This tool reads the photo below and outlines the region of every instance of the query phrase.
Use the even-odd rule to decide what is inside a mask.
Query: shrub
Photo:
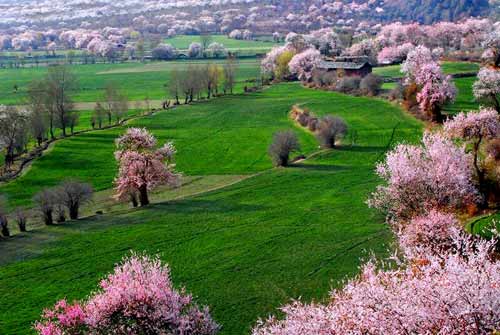
[[[397,84],[389,93],[389,99],[392,100],[402,100],[404,97],[404,88],[402,84],[401,83],[397,83]]]
[[[287,166],[289,162],[290,155],[292,152],[300,150],[300,145],[297,138],[296,134],[292,131],[282,131],[274,134],[273,141],[268,150],[270,156],[275,166]]]
[[[27,214],[25,210],[18,208],[15,212],[15,218],[20,232],[26,232],[27,218]]]
[[[310,115],[309,112],[305,111],[301,113],[300,113],[297,118],[297,122],[303,127],[306,127],[308,124],[310,119]]]
[[[176,50],[172,45],[168,44],[159,44],[157,47],[152,50],[152,56],[154,59],[165,60],[172,59],[176,57]]]
[[[308,122],[307,126],[310,131],[315,132],[317,130],[319,123],[319,119],[315,117],[311,117]]]
[[[63,183],[58,189],[58,194],[60,198],[61,203],[65,205],[69,212],[70,219],[74,220],[78,219],[79,215],[79,210],[82,205],[92,200],[93,192],[92,186],[86,183],[82,183],[75,181],[70,180]]]
[[[380,93],[383,83],[383,79],[379,76],[377,76],[373,74],[369,74],[363,78],[360,83],[360,88],[363,94],[371,96],[376,96]]]
[[[345,77],[341,78],[337,81],[336,90],[343,93],[354,93],[358,91],[360,87],[361,78],[358,76],[351,76],[349,77]]]
[[[346,122],[342,118],[334,116],[328,115],[323,117],[319,123],[317,133],[317,137],[323,147],[330,148],[335,148],[337,142],[346,135],[348,128]]]
[[[33,200],[36,204],[39,210],[46,225],[53,225],[53,217],[54,211],[58,201],[57,196],[53,189],[44,189],[38,193],[34,196]]]
[[[201,308],[193,302],[192,296],[185,293],[184,289],[178,290],[174,288],[170,278],[170,270],[168,266],[162,265],[160,259],[133,255],[115,268],[114,272],[101,281],[100,290],[92,294],[88,300],[82,303],[75,302],[72,306],[64,300],[58,302],[52,310],[46,310],[42,316],[42,320],[35,324],[35,329],[40,335],[51,334],[114,334],[118,335],[139,334],[162,334],[213,335],[218,332],[219,326],[212,320],[207,307]]]

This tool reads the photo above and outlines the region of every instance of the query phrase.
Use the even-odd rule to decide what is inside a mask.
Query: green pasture
[[[204,60],[142,63],[98,64],[72,65],[71,68],[78,79],[79,87],[74,93],[73,98],[75,102],[94,102],[102,99],[104,88],[108,82],[115,83],[131,101],[143,100],[147,97],[157,100],[167,98],[165,86],[169,81],[170,75],[173,69],[181,70],[191,64],[204,64],[211,63],[224,64],[223,60],[208,61]],[[47,70],[46,66],[36,68],[6,69],[0,69],[0,104],[6,104],[21,105],[25,103],[28,86],[31,80],[43,77]],[[260,62],[256,59],[243,59],[238,61],[237,78],[237,90],[242,91],[245,80],[260,78]]]
[[[272,41],[252,40],[240,40],[232,39],[224,35],[211,35],[211,42],[215,42],[223,44],[225,48],[226,48],[232,51],[257,50],[269,51],[276,43]],[[192,42],[196,42],[201,43],[201,37],[194,35],[180,35],[171,38],[167,38],[165,42],[170,44],[176,48],[182,50],[187,50]]]
[[[181,107],[132,122],[130,126],[148,127],[161,141],[173,139],[178,147],[177,167],[189,181],[179,190],[169,191],[147,208],[134,210],[124,209],[57,226],[40,229],[0,243],[0,334],[26,334],[43,309],[61,298],[81,299],[94,289],[102,276],[112,270],[113,265],[132,250],[157,254],[171,266],[175,285],[186,286],[199,303],[210,305],[214,317],[222,326],[222,335],[247,334],[258,318],[276,312],[277,307],[299,297],[307,301],[325,299],[329,290],[357,272],[361,257],[369,257],[369,252],[384,256],[392,237],[382,215],[367,207],[365,200],[380,182],[373,170],[388,148],[401,141],[415,142],[421,135],[422,124],[384,100],[346,96],[336,93],[311,90],[294,83],[277,85],[258,93],[223,97],[210,102]],[[113,158],[113,141],[124,129],[93,132],[59,141],[21,178],[0,188],[0,192],[8,194],[12,205],[29,204],[32,194],[43,187],[50,186],[69,176],[90,182],[100,191],[111,187],[116,168]],[[287,169],[272,169],[266,152],[273,133],[281,129],[294,129],[300,137],[303,155],[318,152],[317,143],[313,136],[289,120],[288,113],[292,105],[298,103],[309,108],[318,115],[330,113],[343,117],[359,137],[353,146],[347,138],[339,149],[321,152]],[[195,195],[181,191],[184,187],[204,190],[219,189]],[[91,210],[101,210],[102,203],[96,199]],[[169,196],[170,191],[184,197]]]
[[[479,64],[470,62],[452,62],[446,61],[441,63],[443,68],[443,71],[447,74],[455,74],[475,72],[479,71]],[[390,66],[375,67],[373,70],[373,73],[380,76],[394,78],[400,78],[404,76],[400,71],[402,65],[392,65]]]

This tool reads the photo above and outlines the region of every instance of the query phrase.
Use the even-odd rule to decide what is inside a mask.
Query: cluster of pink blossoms
[[[265,322],[261,321],[253,331],[253,335],[292,335],[315,334],[333,335],[356,334],[435,334],[439,335],[492,334],[500,328],[500,262],[491,259],[491,252],[497,241],[485,241],[474,244],[464,233],[453,236],[453,244],[461,246],[461,253],[445,253],[441,255],[430,254],[424,259],[409,261],[401,268],[394,270],[379,270],[377,264],[371,262],[364,266],[359,277],[351,281],[342,289],[331,293],[328,305],[295,303],[281,309],[286,317],[282,320],[272,318]]]
[[[313,71],[319,64],[321,60],[321,56],[320,51],[310,48],[294,56],[289,63],[289,67],[290,73],[297,75],[298,79],[302,81],[308,81],[312,78]]]
[[[176,152],[174,145],[170,142],[157,149],[157,142],[154,136],[145,129],[131,128],[123,136],[116,140],[116,144],[118,149],[115,153],[115,157],[119,163],[119,171],[118,176],[115,181],[116,187],[116,198],[120,200],[128,200],[131,194],[142,193],[143,197],[147,198],[147,192],[160,185],[177,186],[181,177],[174,172],[175,165],[171,163]]]
[[[439,119],[441,107],[447,103],[453,101],[457,94],[457,90],[452,81],[451,76],[445,76],[440,66],[435,59],[431,51],[427,48],[423,46],[419,46],[409,53],[407,59],[403,64],[401,70],[405,75],[405,83],[408,85],[415,84],[420,88],[416,98],[421,111],[430,113],[433,118]]]
[[[386,161],[378,165],[377,170],[378,175],[387,182],[385,186],[379,186],[369,201],[369,205],[385,212],[392,218],[398,219],[407,219],[427,213],[431,209],[455,209],[477,201],[479,196],[473,181],[472,160],[470,155],[466,154],[463,148],[458,147],[451,141],[439,134],[428,133],[424,135],[422,146],[418,146],[402,144],[387,154]]]
[[[35,330],[41,335],[62,335],[66,334],[79,335],[89,334],[100,335],[115,334],[119,335],[146,334],[212,335],[218,332],[219,326],[212,320],[207,307],[200,309],[193,301],[191,295],[186,294],[184,290],[177,291],[172,285],[169,268],[161,264],[160,259],[134,255],[115,268],[115,271],[100,283],[100,290],[89,297],[87,301],[70,305],[64,300],[58,302],[52,310],[46,310],[42,316],[42,320],[35,325]]]
[[[452,119],[444,124],[444,133],[451,138],[455,138],[469,141],[475,139],[492,139],[500,137],[500,118],[495,110],[486,108],[481,108],[479,112],[460,113]]]

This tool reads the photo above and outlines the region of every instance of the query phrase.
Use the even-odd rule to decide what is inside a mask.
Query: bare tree
[[[78,112],[74,111],[68,113],[67,117],[68,121],[68,125],[70,128],[71,133],[73,136],[75,127],[78,125],[80,116]]]
[[[288,166],[291,153],[300,150],[300,145],[298,139],[296,135],[293,131],[281,131],[274,134],[273,141],[268,150],[268,152],[275,166]]]
[[[202,46],[204,56],[206,57],[207,54],[206,53],[209,46],[212,42],[213,41],[213,37],[209,34],[201,34],[200,37],[200,42]]]
[[[69,212],[70,219],[74,220],[78,219],[80,207],[84,204],[90,202],[92,199],[93,194],[93,190],[92,186],[86,183],[82,183],[77,181],[70,180],[63,183],[57,190],[58,195],[61,202],[64,206],[66,206]]]
[[[94,108],[93,114],[92,118],[95,125],[97,125],[100,130],[102,127],[103,122],[106,115],[106,111],[101,102],[97,102]]]
[[[15,212],[15,218],[20,232],[25,232],[27,231],[26,227],[27,223],[27,215],[26,211],[20,208],[17,208]]]
[[[5,237],[9,237],[10,235],[10,231],[8,227],[8,219],[6,215],[6,206],[7,204],[6,199],[4,196],[0,195],[0,224],[1,234]]]
[[[17,153],[22,152],[26,146],[29,127],[29,118],[27,112],[20,111],[13,107],[9,106],[0,111],[0,149],[2,146],[5,150],[5,164],[6,168],[10,167],[13,163]]]
[[[334,116],[328,115],[320,120],[318,127],[317,135],[318,139],[322,145],[327,148],[335,148],[337,141],[345,136],[347,132],[348,128],[346,122],[342,118]]]
[[[116,123],[117,124],[121,124],[120,123],[127,114],[129,108],[129,104],[128,99],[124,94],[120,93],[119,92],[114,103],[113,108],[113,113]]]
[[[66,136],[66,130],[69,120],[68,115],[73,108],[73,103],[70,96],[77,86],[77,81],[75,76],[66,65],[56,65],[54,66],[50,66],[45,81],[46,92],[48,100],[48,104],[54,108],[56,118],[63,133],[63,136]]]
[[[237,67],[236,58],[232,56],[229,56],[226,61],[224,65],[224,92],[226,93],[229,91],[230,94],[233,94],[234,88],[236,81],[236,75]]]
[[[39,147],[43,141],[47,139],[47,133],[50,127],[52,138],[54,137],[53,130],[53,114],[51,114],[47,108],[47,98],[42,85],[39,81],[34,81],[28,86],[27,99],[27,107],[30,112],[30,116],[31,132]]]
[[[53,189],[44,189],[38,193],[34,196],[33,200],[37,205],[38,210],[39,210],[46,225],[53,225],[53,214],[58,202],[58,198],[57,195]]]
[[[108,82],[106,85],[105,90],[104,101],[105,109],[108,119],[108,124],[111,126],[112,122],[113,117],[118,125],[119,124],[128,111],[128,100],[126,96],[118,89],[114,83]]]
[[[175,68],[171,71],[170,80],[167,86],[167,88],[169,95],[175,99],[175,105],[179,105],[180,101],[179,100],[182,88],[181,85],[181,75],[179,71]]]

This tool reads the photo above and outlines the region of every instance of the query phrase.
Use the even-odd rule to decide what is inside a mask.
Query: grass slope
[[[177,163],[178,170],[188,175],[243,174],[251,174],[271,167],[271,163],[267,155],[267,149],[274,131],[294,126],[288,117],[288,112],[294,103],[305,103],[320,114],[335,113],[350,121],[351,127],[360,133],[367,131],[367,126],[371,125],[373,132],[380,132],[377,127],[382,124],[392,125],[400,117],[398,109],[383,101],[365,98],[358,98],[332,93],[302,89],[296,84],[284,84],[257,94],[228,96],[206,103],[200,103],[190,106],[183,106],[176,109],[133,121],[128,126],[147,127],[162,141],[173,140],[178,148]],[[32,196],[43,187],[55,185],[69,176],[93,183],[94,187],[98,190],[109,188],[116,173],[116,167],[113,157],[114,141],[123,131],[123,127],[109,130],[92,132],[58,142],[51,151],[35,161],[27,174],[0,188],[0,193],[5,193],[9,198],[12,205],[28,205]],[[312,136],[300,131],[303,153],[313,152],[317,145]]]
[[[208,61],[202,60],[198,61],[174,61],[168,62],[107,64],[72,65],[71,68],[78,79],[79,87],[73,98],[75,102],[94,102],[102,99],[104,88],[108,82],[115,83],[131,101],[142,100],[147,96],[151,99],[164,99],[167,94],[164,86],[169,80],[172,69],[181,69],[190,64],[206,64]],[[29,83],[34,79],[43,77],[47,70],[46,66],[36,68],[8,69],[0,69],[0,104],[24,104]],[[260,77],[260,62],[255,59],[246,59],[238,61],[237,81],[241,82],[247,79]],[[236,88],[242,92],[243,83],[239,83]],[[222,60],[212,62],[223,64]],[[13,91],[16,84],[19,91]]]
[[[291,104],[302,103],[318,114],[334,113],[343,117],[359,134],[358,145],[320,154],[291,168],[266,171],[232,186],[205,194],[155,204],[145,209],[121,211],[44,229],[2,242],[0,277],[0,334],[25,334],[42,309],[60,298],[77,299],[85,297],[96,285],[101,277],[112,269],[114,264],[131,250],[159,253],[172,267],[174,282],[193,292],[199,302],[210,305],[214,316],[223,326],[223,334],[246,334],[259,316],[264,317],[292,298],[323,299],[331,287],[338,286],[341,280],[356,273],[360,256],[367,256],[366,250],[384,253],[391,238],[381,216],[366,207],[365,200],[379,181],[372,170],[391,142],[414,141],[421,135],[421,124],[383,100],[351,97],[338,94],[304,89],[294,83],[271,87],[262,93],[224,98],[207,104],[182,108],[152,117],[141,124],[152,128],[160,138],[173,137],[179,146],[179,169],[189,174],[250,173],[267,169],[271,165],[265,154],[273,130],[292,127],[286,116]],[[110,157],[114,133],[97,133],[61,142],[34,166],[24,179],[9,186],[11,192],[18,192],[31,182],[48,183],[47,174],[73,175],[84,174],[95,184],[107,186],[114,171]],[[308,133],[298,129],[305,153],[315,150],[314,138]]]
[[[475,72],[479,71],[479,64],[470,62],[452,62],[446,61],[441,63],[444,73],[449,74],[455,74],[464,73]],[[404,77],[400,70],[402,65],[392,65],[390,66],[377,67],[373,69],[374,74],[385,77],[400,78]]]

